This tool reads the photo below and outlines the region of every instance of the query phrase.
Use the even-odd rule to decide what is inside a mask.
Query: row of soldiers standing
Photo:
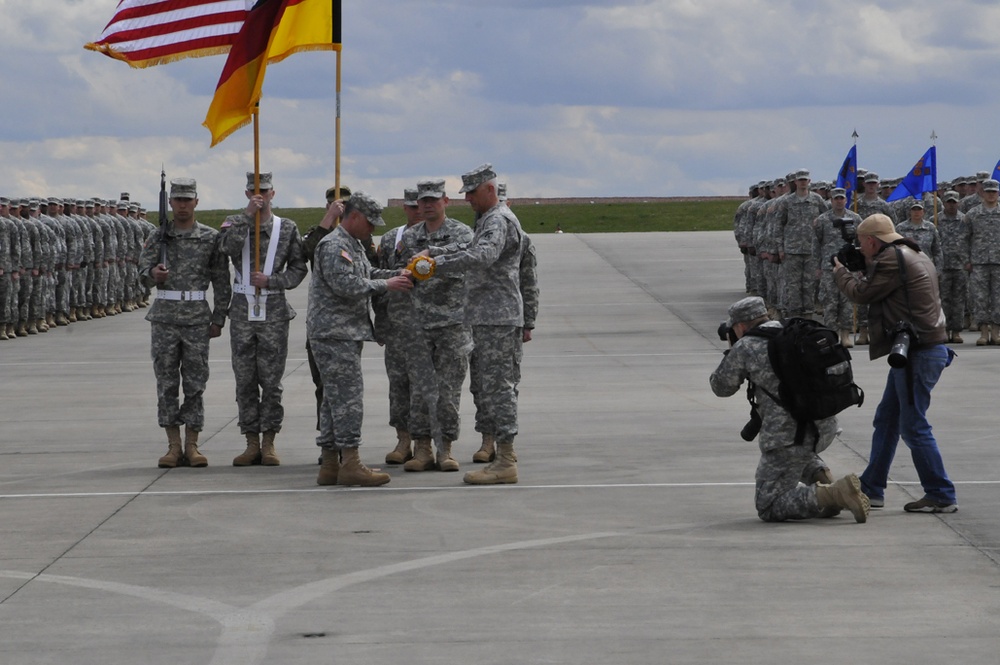
[[[144,218],[145,211],[136,203],[129,202],[123,195],[123,200],[49,198],[45,199],[0,197],[0,341],[46,332],[53,327],[130,311],[148,304],[149,291],[139,281],[137,266],[142,246],[155,227]]]
[[[920,198],[909,196],[890,203],[886,200],[902,180],[881,181],[877,174],[859,169],[857,182],[864,185],[850,209],[847,205],[847,191],[824,182],[813,183],[807,170],[803,169],[773,181],[762,181],[750,187],[750,198],[738,207],[734,220],[734,232],[745,262],[746,292],[764,297],[772,317],[812,317],[820,303],[825,325],[838,330],[844,346],[853,346],[856,331],[858,344],[868,344],[867,307],[850,304],[833,283],[830,258],[846,245],[855,243],[855,229],[862,220],[874,214],[886,214],[893,222],[898,233],[915,241],[937,266],[949,342],[964,343],[959,331],[969,327],[982,333],[976,345],[1000,344],[1000,209],[996,201],[1000,183],[989,178],[988,171],[938,184],[938,192],[925,192]]]

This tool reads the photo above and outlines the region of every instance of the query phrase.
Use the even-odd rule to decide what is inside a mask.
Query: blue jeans
[[[938,502],[956,503],[955,487],[947,476],[941,455],[926,416],[930,403],[930,395],[944,368],[951,364],[953,352],[942,344],[909,353],[909,363],[912,369],[914,405],[909,404],[908,391],[905,368],[891,368],[882,399],[875,412],[871,452],[868,466],[860,477],[863,491],[871,497],[883,498],[889,471],[900,435],[910,450],[913,462],[926,496]]]

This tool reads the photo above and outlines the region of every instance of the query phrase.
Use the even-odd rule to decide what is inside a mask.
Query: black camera
[[[866,260],[859,248],[852,244],[845,244],[838,252],[835,256],[830,258],[831,266],[835,258],[851,272],[862,272],[866,270]]]
[[[754,405],[751,407],[750,419],[741,430],[740,435],[743,440],[749,442],[754,440],[759,433],[762,423],[762,419]]]
[[[728,341],[732,347],[738,340],[734,331],[729,325],[727,321],[723,321],[719,325],[717,333],[721,341]]]
[[[911,345],[918,342],[918,337],[917,333],[910,323],[905,321],[900,321],[896,323],[891,332],[892,340],[892,346],[888,358],[888,363],[895,368],[902,368],[906,366],[908,361],[908,355]]]

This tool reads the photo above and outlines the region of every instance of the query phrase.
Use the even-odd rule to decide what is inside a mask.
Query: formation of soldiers
[[[875,213],[885,214],[894,222],[897,232],[916,243],[933,261],[938,271],[949,342],[962,344],[961,331],[968,328],[982,333],[976,345],[1000,345],[1000,207],[997,202],[1000,183],[987,172],[938,183],[936,192],[924,192],[920,198],[909,196],[892,202],[886,201],[903,179],[880,179],[878,174],[858,168],[856,197],[848,207],[846,190],[824,181],[813,181],[808,170],[801,169],[771,181],[761,181],[749,187],[749,198],[739,206],[734,218],[734,234],[745,262],[745,286],[747,294],[764,297],[771,318],[822,316],[824,324],[839,331],[844,346],[868,345],[867,307],[854,307],[833,284],[831,258],[848,245],[856,244],[855,230],[862,220]]]
[[[149,290],[140,283],[137,266],[143,244],[156,227],[145,219],[146,211],[124,192],[119,199],[18,198],[0,197],[0,341],[47,332],[50,328],[131,311],[148,305]]]

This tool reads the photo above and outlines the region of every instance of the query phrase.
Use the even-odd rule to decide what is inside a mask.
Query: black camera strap
[[[912,322],[913,317],[907,284],[907,272],[903,252],[898,244],[893,243],[893,248],[897,257],[898,268],[901,280],[908,313]],[[914,404],[913,377],[912,362],[906,362],[905,370],[908,404],[913,407]]]

